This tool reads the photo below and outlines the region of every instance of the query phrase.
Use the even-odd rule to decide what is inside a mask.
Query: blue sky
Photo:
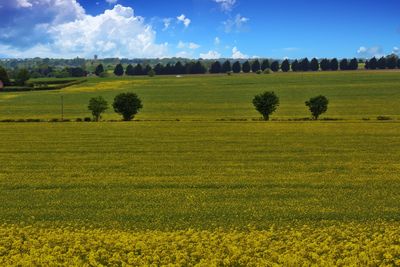
[[[277,58],[328,57],[368,57],[399,53],[400,41],[400,0],[371,1],[345,0],[329,1],[302,1],[288,0],[284,1],[260,0],[73,0],[0,0],[0,58],[37,57],[60,57],[71,58],[76,56],[90,58],[96,53],[101,57],[124,57],[128,58],[149,57],[170,57],[177,56],[193,58],[216,58],[223,57],[242,58],[265,57]]]

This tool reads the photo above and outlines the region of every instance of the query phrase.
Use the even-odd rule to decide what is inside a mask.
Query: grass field
[[[359,266],[400,265],[400,120],[400,72],[365,72],[354,72],[275,75],[173,77],[141,78],[118,80],[91,80],[87,83],[60,91],[0,94],[1,118],[52,118],[58,116],[58,102],[60,94],[65,95],[67,118],[89,116],[85,106],[91,96],[102,95],[111,101],[115,93],[131,89],[142,97],[145,107],[137,119],[152,121],[85,123],[0,123],[0,238],[0,265],[124,265],[173,264],[187,266],[269,266],[278,265]],[[342,118],[342,121],[264,122],[250,120],[259,117],[251,105],[252,95],[272,88],[281,96],[281,107],[274,117],[286,119],[309,116],[303,101],[317,94],[324,94],[332,101],[326,117]],[[390,121],[375,121],[380,114],[397,119]],[[247,121],[216,121],[219,119],[247,119]],[[104,119],[118,119],[110,111]],[[365,122],[361,118],[374,119]]]
[[[136,119],[155,120],[167,119],[194,120],[240,119],[260,118],[259,114],[254,109],[251,102],[254,95],[267,90],[274,90],[280,98],[281,105],[274,117],[279,118],[308,117],[309,113],[304,104],[310,97],[323,94],[330,99],[330,105],[325,117],[329,117],[350,119],[375,118],[381,115],[400,118],[400,107],[398,103],[400,96],[400,71],[350,71],[348,72],[288,73],[277,73],[270,75],[244,75],[188,76],[180,78],[159,76],[154,78],[143,77],[127,78],[122,79],[112,78],[103,79],[93,78],[86,83],[57,91],[8,93],[0,93],[0,119],[17,119],[36,118],[45,119],[60,118],[60,96],[64,95],[65,117],[71,119],[90,116],[87,107],[90,98],[97,95],[102,95],[111,103],[115,95],[121,92],[133,91],[141,97],[144,103],[144,108]],[[118,119],[119,117],[110,109],[103,119]]]

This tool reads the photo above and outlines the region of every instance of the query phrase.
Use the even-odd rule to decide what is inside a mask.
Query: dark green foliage
[[[126,75],[131,76],[135,75],[134,68],[132,65],[133,64],[129,64],[126,69],[125,72]]]
[[[114,70],[114,74],[117,76],[122,76],[124,74],[124,70],[122,64],[118,63],[120,64],[117,64]]]
[[[288,59],[286,59],[282,62],[281,67],[282,71],[284,72],[288,72],[290,69],[290,64]]]
[[[137,76],[141,75],[144,75],[144,71],[142,66],[141,64],[137,64],[133,69],[133,74],[131,75],[139,75]]]
[[[310,108],[309,109],[312,114],[313,119],[317,120],[321,114],[325,113],[327,111],[328,107],[328,103],[329,103],[328,99],[324,96],[320,95],[312,98],[308,101],[305,102],[306,106]]]
[[[325,58],[326,59],[322,59],[320,65],[322,71],[326,71],[330,70],[330,62],[329,60]]]
[[[71,77],[85,77],[87,74],[85,70],[81,67],[70,67],[72,68],[67,68],[66,71],[68,72],[68,76]]]
[[[299,63],[299,67],[301,71],[309,71],[310,69],[310,63],[308,59],[309,58],[306,58],[302,59]]]
[[[251,71],[251,67],[249,61],[245,61],[242,66],[242,71],[245,73],[249,73]]]
[[[291,68],[293,72],[295,72],[299,71],[299,63],[297,59],[293,61],[291,65]]]
[[[222,68],[222,72],[225,73],[231,72],[232,70],[231,64],[229,60],[227,60],[223,63]]]
[[[26,69],[20,69],[17,74],[16,79],[15,77],[16,84],[22,86],[26,84],[24,83],[30,79],[30,74],[28,70]]]
[[[388,56],[386,61],[386,65],[388,69],[395,69],[397,64],[397,61],[398,59],[396,55],[392,55]]]
[[[146,65],[146,66],[143,71],[143,75],[149,75],[149,74],[152,70],[151,66],[150,65]]]
[[[376,58],[374,57],[371,59],[370,60],[368,65],[369,67],[368,69],[374,70],[378,68],[378,63]]]
[[[210,68],[209,72],[214,74],[219,73],[221,73],[222,67],[220,62],[218,61],[216,61],[212,63]]]
[[[369,69],[369,60],[366,60],[364,67],[365,69]]]
[[[7,72],[4,68],[0,66],[0,81],[2,81],[4,85],[8,85],[10,84],[10,80]]]
[[[133,119],[134,117],[143,106],[141,102],[141,101],[136,94],[132,93],[121,93],[114,98],[113,107],[115,112],[122,115],[124,121],[129,121]]]
[[[342,59],[340,62],[340,70],[348,70],[349,68],[348,60],[346,59]]]
[[[253,100],[253,104],[258,112],[262,115],[264,120],[267,121],[269,120],[269,116],[274,112],[275,112],[277,108],[279,105],[279,99],[274,92],[265,92],[263,93],[255,96]]]
[[[319,69],[319,63],[317,59],[315,58],[313,58],[310,63],[310,67],[311,71],[318,71]]]
[[[232,66],[232,71],[235,73],[240,73],[241,71],[241,65],[239,61],[236,61]]]
[[[92,113],[94,121],[99,121],[100,117],[101,119],[101,114],[105,112],[108,108],[108,104],[106,100],[103,97],[99,96],[100,97],[95,97],[90,99],[89,103],[88,108]]]
[[[192,73],[190,74],[203,74],[207,72],[207,70],[205,66],[204,66],[200,60],[199,60],[194,64],[194,68],[192,68]]]
[[[102,64],[100,64],[96,67],[95,71],[95,75],[97,76],[99,76],[104,72],[104,68]]]
[[[377,67],[380,69],[385,69],[386,67],[386,59],[385,57],[381,57],[378,61],[377,63]]]
[[[337,59],[335,58],[333,58],[330,62],[330,69],[333,71],[337,71],[339,67],[339,64]]]
[[[253,61],[251,66],[252,72],[256,73],[257,71],[261,70],[261,66],[259,60],[257,59],[254,61]]]
[[[358,68],[358,64],[359,64],[357,59],[355,58],[354,58],[350,60],[348,67],[349,70],[357,70]]]
[[[155,76],[155,72],[152,68],[148,73],[149,78],[150,77],[154,77]]]
[[[272,62],[270,67],[273,72],[278,72],[279,70],[279,63],[278,61],[274,61]]]
[[[175,64],[174,69],[175,69],[174,72],[176,74],[186,74],[186,70],[184,65],[179,61]]]
[[[261,70],[263,71],[270,68],[270,63],[268,59],[264,59],[266,60],[263,60],[261,66]]]
[[[164,74],[164,66],[160,63],[158,63],[154,68],[154,70],[156,74],[156,75],[160,75]]]
[[[400,57],[397,61],[397,68],[399,68],[400,70]]]

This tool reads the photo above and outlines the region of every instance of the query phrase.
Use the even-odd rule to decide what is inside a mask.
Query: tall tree
[[[397,61],[397,68],[399,68],[400,70],[400,57]]]
[[[369,60],[369,64],[367,65],[369,65],[369,69],[374,70],[378,68],[378,63],[376,58],[374,57]]]
[[[317,59],[315,58],[313,58],[310,63],[310,67],[311,71],[318,71],[319,69],[319,63]]]
[[[337,71],[339,67],[339,64],[337,59],[336,58],[332,58],[334,59],[331,59],[330,64],[330,69],[333,71]]]
[[[359,64],[357,59],[355,58],[354,58],[350,60],[348,68],[351,70],[357,70],[358,68],[358,64]]]
[[[2,81],[4,85],[8,85],[10,84],[10,80],[7,72],[6,69],[4,69],[1,65],[0,68],[0,81]]]
[[[164,66],[160,63],[159,63],[155,65],[154,70],[157,75],[163,75],[164,73]]]
[[[100,64],[96,67],[95,71],[95,75],[97,76],[99,76],[104,72],[104,68],[102,64]]]
[[[143,75],[143,68],[141,64],[140,63],[136,65],[133,69],[133,75],[137,75],[138,76]]]
[[[124,74],[124,70],[122,64],[118,63],[120,64],[117,64],[114,70],[114,74],[117,76],[122,76]]]
[[[396,55],[392,54],[393,55],[389,55],[386,60],[386,64],[388,69],[395,69],[397,64],[398,57]]]
[[[310,69],[310,63],[308,59],[309,58],[305,58],[303,59],[299,62],[299,66],[302,71],[309,71]]]
[[[295,72],[299,71],[299,63],[297,59],[293,61],[291,65],[291,68],[293,72]]]
[[[321,60],[320,66],[322,71],[326,71],[330,70],[330,63],[328,59],[325,58]]]
[[[242,71],[245,73],[249,73],[251,69],[251,67],[249,61],[245,61],[242,66]]]
[[[89,103],[88,108],[92,113],[94,121],[98,122],[101,117],[101,114],[105,112],[108,108],[108,104],[106,100],[101,96],[97,97],[95,97],[90,99]]]
[[[20,69],[18,72],[15,80],[17,84],[21,86],[25,85],[25,82],[29,80],[30,78],[30,74],[28,70],[24,68],[25,69]]]
[[[130,76],[135,75],[134,67],[130,64],[129,64],[126,69],[125,72],[126,75]]]
[[[231,64],[229,60],[227,60],[223,63],[222,68],[222,72],[225,73],[232,71],[232,69]]]
[[[251,68],[253,73],[255,73],[261,69],[261,67],[260,63],[258,59],[256,59],[256,60],[252,62]]]
[[[209,72],[213,74],[221,73],[222,67],[220,62],[218,61],[216,61],[212,63],[210,68]]]
[[[241,65],[239,61],[236,61],[232,66],[232,71],[235,73],[240,73],[241,71]]]
[[[278,61],[274,61],[272,62],[270,67],[273,72],[278,72],[280,67],[280,66]]]
[[[342,59],[340,62],[340,70],[348,70],[349,68],[348,64],[348,60],[346,59]]]
[[[127,92],[129,93],[122,93],[118,95],[114,98],[113,107],[115,112],[122,115],[124,121],[128,121],[132,120],[139,110],[143,108],[141,101],[136,94]]]
[[[149,75],[151,73],[152,69],[152,68],[148,63],[143,70],[143,75]]]
[[[265,121],[268,121],[271,114],[276,111],[276,110],[279,105],[279,97],[273,92],[265,92],[263,93],[255,96],[253,100],[253,104],[256,109],[263,117]]]
[[[177,74],[185,74],[186,72],[184,65],[179,61],[175,64],[174,69],[176,70],[174,71],[176,75]]]
[[[262,62],[261,66],[261,70],[264,71],[266,69],[270,68],[270,63],[268,59],[264,59]]]
[[[379,69],[385,69],[386,67],[386,59],[385,57],[381,57],[378,61],[378,65],[377,63]]]
[[[369,69],[369,60],[366,60],[364,67],[365,69]]]
[[[288,59],[286,59],[282,62],[281,67],[282,71],[284,72],[288,72],[290,69],[290,64]]]

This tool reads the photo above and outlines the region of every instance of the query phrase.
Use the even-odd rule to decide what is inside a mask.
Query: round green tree
[[[30,74],[28,70],[26,69],[20,69],[18,72],[15,80],[17,84],[21,86],[25,85],[26,81],[28,81],[30,78]]]
[[[311,113],[314,120],[317,120],[321,114],[325,113],[327,111],[328,107],[328,103],[329,103],[328,99],[324,96],[320,95],[312,98],[308,101],[305,102],[306,106],[310,108],[309,109]]]
[[[104,65],[100,64],[96,67],[95,71],[95,75],[97,76],[100,76],[105,71],[103,66]]]
[[[253,104],[258,112],[262,115],[265,121],[268,121],[271,114],[276,111],[276,110],[279,105],[279,97],[273,92],[265,92],[263,93],[255,96],[253,100]]]
[[[114,74],[117,76],[123,76],[124,72],[124,70],[122,64],[117,64],[114,70]]]
[[[90,99],[89,103],[88,108],[91,112],[93,116],[94,121],[99,121],[100,117],[101,119],[101,114],[105,112],[108,108],[108,104],[106,100],[103,97],[99,96],[100,97],[95,97]]]
[[[121,93],[114,98],[113,107],[115,111],[123,116],[123,120],[125,121],[129,121],[133,119],[134,117],[139,111],[143,106],[141,102],[141,101],[136,94],[132,93]]]

